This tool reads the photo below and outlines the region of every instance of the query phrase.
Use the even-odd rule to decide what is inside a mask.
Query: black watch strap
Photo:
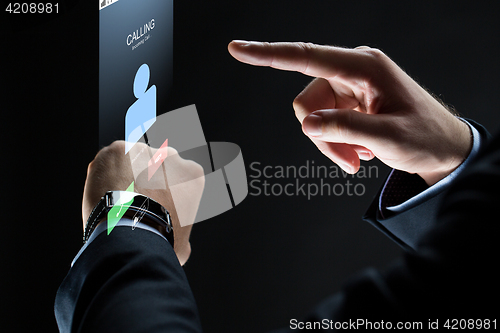
[[[152,222],[165,229],[164,235],[173,247],[174,243],[172,220],[169,213],[161,204],[150,198],[141,194],[133,193],[133,201],[127,204],[124,216],[131,218],[134,222],[133,230],[135,228],[135,224],[142,220],[145,217],[148,222]],[[83,237],[83,243],[86,243],[95,229],[99,222],[109,211],[116,203],[117,192],[124,192],[122,191],[108,191],[94,208],[91,213],[87,221]],[[131,191],[126,194],[130,195]]]

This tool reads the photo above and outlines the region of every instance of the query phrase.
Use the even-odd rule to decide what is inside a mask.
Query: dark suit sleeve
[[[403,257],[385,271],[370,269],[363,272],[349,281],[339,293],[327,299],[302,320],[309,323],[320,322],[325,319],[342,323],[360,319],[373,322],[388,321],[395,325],[401,321],[409,321],[422,322],[425,329],[430,321],[439,320],[442,329],[447,319],[486,319],[493,320],[498,318],[498,311],[495,305],[498,298],[497,248],[499,231],[498,212],[500,201],[500,136],[497,136],[455,180],[447,192],[443,194],[442,201],[437,210],[434,224],[416,243],[416,251],[405,252]],[[423,221],[428,218],[424,214]],[[285,329],[279,332],[291,331]]]
[[[444,193],[442,192],[434,194],[425,198],[425,201],[403,212],[387,217],[383,217],[380,212],[378,200],[382,190],[380,190],[369,207],[363,219],[371,224],[380,231],[407,251],[414,251],[419,238],[428,230],[432,228],[436,223],[436,213]]]
[[[55,310],[56,319],[61,332],[202,332],[194,298],[183,270],[170,244],[161,237],[151,232],[137,228],[133,230],[128,227],[116,227],[109,236],[103,231],[85,250],[76,261],[61,285],[56,295]]]
[[[416,205],[412,205],[410,208],[398,213],[385,212],[383,216],[379,208],[379,199],[382,194],[382,188],[377,194],[368,209],[363,219],[371,224],[407,251],[412,251],[416,249],[418,242],[424,234],[438,224],[437,215],[436,215],[445,191],[432,191]],[[484,143],[488,142],[491,138],[490,134],[483,126],[472,120],[466,119],[479,133],[480,141]],[[417,175],[406,174],[403,172],[395,170],[401,174],[405,174],[402,181],[415,182],[414,178],[418,178],[425,184]]]

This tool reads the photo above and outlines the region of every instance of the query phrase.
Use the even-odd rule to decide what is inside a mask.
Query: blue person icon
[[[142,64],[136,72],[133,88],[134,94],[137,99],[129,108],[125,116],[125,138],[126,142],[125,149],[125,154],[129,151],[136,142],[140,139],[156,120],[156,99],[157,93],[155,84],[148,89],[150,74],[150,70],[148,64]]]

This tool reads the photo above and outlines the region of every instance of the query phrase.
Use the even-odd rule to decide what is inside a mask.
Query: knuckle
[[[190,171],[193,176],[193,177],[199,185],[204,185],[205,183],[205,171],[203,167],[199,164],[193,161],[192,160],[190,166],[191,170],[192,171]]]
[[[379,75],[379,70],[383,68],[387,69],[390,67],[391,61],[389,57],[383,52],[379,49],[375,48],[370,48],[361,48],[358,50],[363,56],[363,61],[364,65],[368,68],[367,72],[369,77],[375,77],[375,75]]]
[[[299,94],[294,100],[292,104],[296,118],[297,118],[301,123],[306,114],[305,109],[305,102],[302,96],[302,94]]]
[[[293,106],[294,108],[298,107],[302,107],[303,105],[303,99],[302,94],[300,94],[296,96],[293,101]]]
[[[120,160],[125,156],[124,151],[125,153],[125,141],[119,140],[120,141],[115,141],[109,145],[102,148],[97,154],[94,160],[99,166],[105,164],[110,164]],[[93,166],[89,165],[89,169]]]
[[[205,186],[205,177],[202,169],[201,172],[198,177],[195,178],[194,181],[195,179],[197,189],[203,189]]]
[[[178,151],[173,147],[169,146],[167,148],[167,156],[171,156],[178,155]]]
[[[101,160],[105,159],[105,155],[106,157],[109,153],[109,146],[107,146],[102,148],[101,148],[96,155],[94,159],[89,165],[89,169],[92,168],[94,168],[96,164],[100,164],[101,162]]]
[[[195,162],[194,163],[195,165],[193,167],[193,172],[197,177],[198,178],[202,178],[204,181],[204,174],[205,174],[203,166]]]
[[[298,95],[293,101],[292,105],[294,109],[296,114],[304,108],[304,103],[302,95]]]
[[[374,48],[368,48],[364,49],[363,47],[362,52],[366,54],[372,58],[376,61],[382,61],[386,59],[387,57],[380,49]]]
[[[316,45],[312,43],[308,42],[309,43],[303,42],[299,42],[295,44],[299,47],[304,54],[304,58],[306,61],[305,60],[304,66],[301,71],[303,73],[307,73],[309,68],[310,62],[312,57],[313,59],[313,53],[316,48]]]
[[[178,166],[186,173],[186,179],[201,179],[204,183],[204,179],[205,171],[202,165],[192,160],[182,160],[182,165]]]
[[[315,48],[315,44],[308,42],[297,42],[296,45],[302,49],[303,49],[304,52],[309,52]]]
[[[125,149],[125,141],[121,140],[117,140],[112,143],[107,147],[110,153],[123,153]]]

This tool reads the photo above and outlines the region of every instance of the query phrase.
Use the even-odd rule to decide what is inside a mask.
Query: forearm
[[[170,244],[160,236],[150,231],[117,226],[110,235],[101,232],[78,257],[60,288],[56,297],[55,309],[57,321],[61,332],[135,332],[139,331],[160,332],[168,331],[201,332],[196,305],[185,275]]]
[[[416,241],[417,251],[408,252],[384,272],[373,269],[369,269],[350,279],[341,291],[323,302],[301,320],[302,326],[325,323],[344,328],[343,323],[355,323],[348,328],[366,329],[370,327],[362,324],[371,323],[380,326],[382,322],[394,328],[399,323],[411,322],[422,325],[413,328],[426,328],[432,322],[438,322],[440,328],[454,319],[468,321],[475,329],[487,324],[491,328],[496,327],[497,311],[491,304],[497,299],[497,276],[494,261],[498,224],[494,218],[497,204],[500,200],[500,195],[497,189],[500,185],[500,136],[484,149],[482,149],[471,164],[458,176],[443,197],[440,206],[434,209],[440,224],[435,225],[422,237]],[[279,332],[296,331],[291,323],[289,327]],[[427,218],[420,216],[421,222]]]
[[[404,248],[408,250],[415,249],[418,239],[436,224],[436,213],[442,196],[450,186],[452,182],[475,158],[482,146],[486,145],[491,136],[484,127],[472,120],[468,120],[473,136],[471,152],[463,163],[450,174],[432,186],[428,186],[418,175],[410,174],[397,170],[393,170],[370,206],[364,218]]]

